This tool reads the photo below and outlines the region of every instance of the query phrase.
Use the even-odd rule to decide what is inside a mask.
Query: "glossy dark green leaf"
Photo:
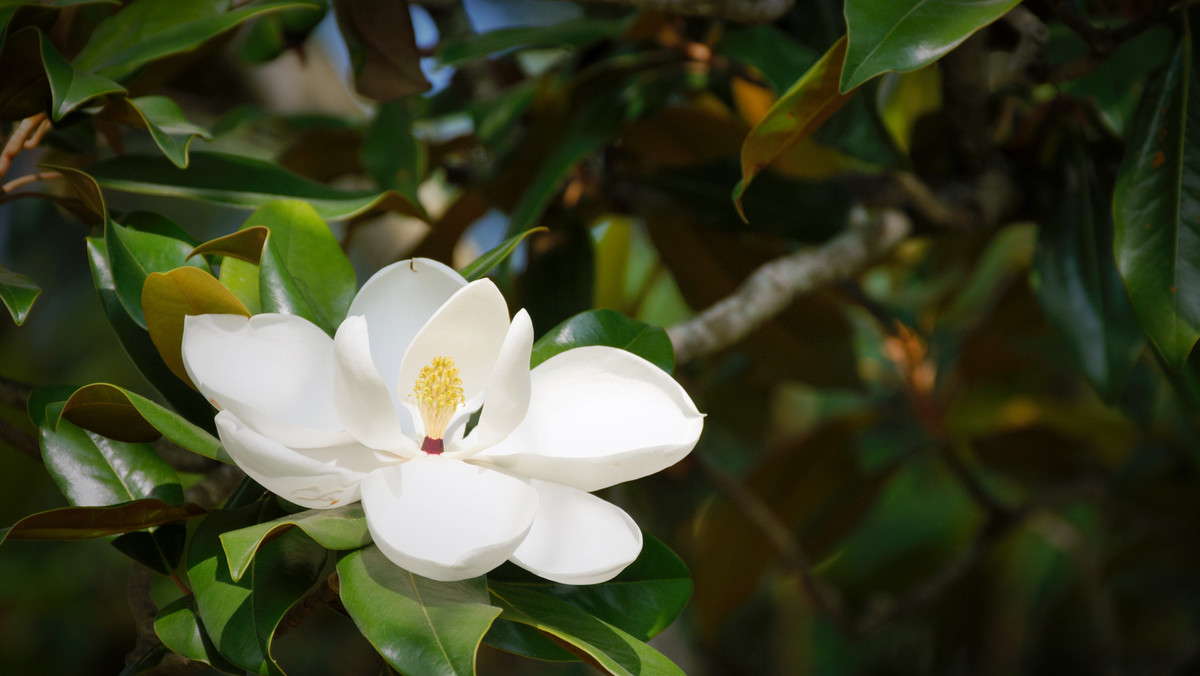
[[[847,0],[845,11],[849,44],[841,74],[841,92],[847,92],[876,76],[889,71],[905,72],[915,70],[937,60],[980,29],[1001,17],[1021,0],[970,0],[963,2],[952,0]]]
[[[493,601],[503,609],[502,618],[531,626],[552,636],[568,645],[570,650],[576,652],[614,676],[634,676],[642,674],[668,675],[684,673],[678,667],[656,650],[619,629],[566,602],[517,585],[505,583],[495,583],[490,586]]]
[[[100,506],[115,505],[145,498],[154,498],[172,504],[183,503],[183,492],[174,469],[157,455],[149,445],[118,442],[80,428],[68,421],[60,420],[56,429],[46,425],[40,428],[40,443],[44,462],[49,474],[72,506]]]
[[[83,105],[103,96],[124,93],[126,88],[106,77],[74,68],[61,56],[48,39],[43,36],[41,43],[41,56],[51,92],[51,116],[54,121],[58,121]]]
[[[518,655],[540,660],[561,662],[580,661],[579,657],[568,651],[545,634],[530,626],[501,618],[497,618],[489,629],[483,640],[486,645]]]
[[[73,61],[77,69],[97,72],[110,78],[122,78],[148,62],[174,54],[191,51],[204,42],[254,17],[284,9],[306,7],[305,3],[288,0],[268,0],[226,11],[232,4],[227,0],[194,0],[187,2],[172,0],[136,0],[95,27],[89,40]]]
[[[1035,289],[1048,318],[1071,345],[1089,381],[1106,400],[1114,402],[1144,345],[1144,337],[1117,269],[1112,246],[1113,228],[1110,201],[1103,192],[1086,159],[1080,154],[1066,167],[1072,174],[1052,213],[1038,223],[1038,247],[1034,260]]]
[[[9,36],[0,49],[0,69],[7,75],[0,83],[0,119],[19,119],[48,111],[56,122],[84,104],[102,96],[125,92],[122,86],[104,77],[75,69],[61,56],[42,32],[36,26],[27,26]]]
[[[786,151],[810,135],[853,96],[853,91],[841,92],[838,88],[840,65],[845,53],[847,43],[844,38],[837,42],[774,103],[763,118],[750,131],[743,142],[741,153],[742,179],[734,189],[733,198],[740,214],[746,218],[740,201],[754,178]]]
[[[181,523],[170,523],[151,529],[120,534],[110,542],[113,547],[130,558],[157,573],[168,577],[175,573],[185,548],[187,537],[187,527]]]
[[[212,136],[207,130],[188,121],[179,107],[172,99],[164,96],[144,96],[135,99],[121,98],[109,104],[97,114],[97,118],[107,119],[148,131],[155,143],[167,158],[178,168],[187,168],[189,161],[188,147],[196,136],[208,140]]]
[[[270,232],[265,243],[259,265],[259,295],[263,311],[295,314],[309,319],[332,334],[344,318],[357,289],[354,270],[328,226],[316,211],[307,202],[292,200],[272,203],[258,210],[248,218],[243,227],[265,226]]]
[[[517,48],[581,47],[604,38],[616,36],[623,32],[630,23],[628,19],[608,20],[588,17],[564,21],[548,26],[522,26],[493,30],[482,34],[446,39],[438,44],[437,57],[440,63],[452,66],[486,57],[495,53]]]
[[[175,376],[159,355],[148,332],[137,325],[129,316],[117,295],[114,279],[103,238],[90,237],[85,239],[94,282],[105,314],[126,353],[144,376],[164,396],[174,409],[190,421],[211,432],[215,431],[211,406],[201,395]]]
[[[26,405],[29,418],[33,425],[39,427],[55,424],[60,415],[62,407],[76,388],[72,386],[45,386],[36,388],[29,396]]]
[[[241,668],[263,676],[283,673],[270,656],[270,646],[276,626],[290,607],[307,593],[318,580],[326,560],[327,552],[298,530],[287,533],[265,545],[252,562],[250,571],[236,582],[232,579],[219,538],[221,533],[255,524],[263,508],[261,503],[210,514],[195,531],[187,555],[187,569],[201,622],[222,657]]]
[[[672,623],[687,604],[692,592],[692,583],[688,567],[664,543],[647,535],[639,557],[612,580],[592,585],[563,585],[538,578],[514,567],[506,567],[488,574],[489,582],[515,585],[565,601],[626,632],[640,640],[647,640],[660,633]],[[515,574],[502,578],[505,571]]]
[[[160,608],[154,623],[155,632],[164,645],[173,651],[191,660],[209,664],[226,673],[239,673],[240,670],[222,657],[201,623],[197,611],[194,596],[186,595]]]
[[[354,217],[376,209],[397,211],[414,217],[425,218],[420,208],[396,192],[345,191],[302,178],[268,161],[217,153],[194,153],[187,169],[182,171],[165,158],[130,155],[104,160],[85,169],[103,189],[204,201],[252,210],[281,199],[301,199],[309,203],[324,220],[339,220]]]
[[[371,538],[367,528],[365,515],[360,502],[331,509],[309,510],[221,534],[221,542],[228,559],[228,565],[234,580],[239,580],[248,568],[257,550],[266,541],[295,527],[299,528],[315,541],[327,549],[334,550],[355,549],[371,543]]]
[[[420,67],[420,58],[407,0],[396,0],[392,2],[377,2],[373,0],[334,0],[333,4],[341,31],[346,42],[354,69],[356,90],[360,95],[382,102],[392,101],[402,97],[426,91],[432,86],[425,77]]]
[[[71,395],[63,408],[62,416],[78,426],[112,439],[123,441],[151,441],[163,435],[180,447],[209,458],[232,464],[232,460],[217,438],[173,412],[138,394],[111,384],[99,383],[80,388]]]
[[[482,254],[469,264],[462,268],[459,272],[466,280],[471,281],[482,278],[498,265],[510,256],[515,249],[524,239],[537,232],[545,232],[548,228],[540,227],[531,229],[508,238],[492,249]]]
[[[86,540],[151,528],[174,522],[191,519],[207,512],[196,504],[173,506],[157,499],[147,498],[112,506],[100,507],[66,507],[33,514],[22,519],[11,526],[0,530],[0,544],[7,539],[36,540]]]
[[[674,351],[666,332],[661,328],[643,323],[611,310],[599,309],[580,314],[564,322],[545,334],[535,343],[531,357],[531,366],[535,366],[557,354],[573,348],[589,345],[604,345],[626,350],[643,358],[669,373],[674,369]]]
[[[31,307],[41,292],[41,288],[37,285],[31,277],[10,270],[0,265],[0,300],[2,300],[16,324],[21,325],[25,320]]]
[[[178,239],[148,232],[142,232],[119,224],[111,220],[106,224],[104,237],[118,298],[129,315],[139,327],[146,328],[146,322],[142,304],[143,287],[147,276],[154,272],[164,273],[182,266],[190,266],[209,271],[207,264],[202,258],[190,259],[191,245]]]
[[[405,674],[474,674],[475,656],[479,643],[500,610],[489,604],[487,588],[482,577],[456,582],[438,582],[409,573],[388,560],[374,545],[340,555],[338,563],[342,602],[361,632],[392,667]]]
[[[1167,68],[1148,91],[1134,125],[1115,189],[1113,206],[1117,265],[1128,289],[1133,308],[1148,336],[1170,365],[1181,368],[1200,335],[1200,144],[1200,75],[1197,71],[1190,35],[1182,37]]]

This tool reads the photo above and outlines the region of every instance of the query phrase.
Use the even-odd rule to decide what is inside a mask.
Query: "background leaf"
[[[333,0],[334,8],[354,66],[356,91],[363,96],[383,102],[426,91],[431,87],[420,67],[420,60],[407,0],[381,3],[370,0]]]
[[[668,337],[662,328],[648,325],[611,310],[599,309],[577,315],[544,334],[535,344],[531,356],[531,366],[536,366],[554,355],[576,347],[588,345],[603,345],[626,350],[643,358],[670,374],[674,369],[674,352]]]
[[[21,274],[0,266],[0,297],[17,325],[23,324],[33,303],[41,293],[41,289],[30,276]]]

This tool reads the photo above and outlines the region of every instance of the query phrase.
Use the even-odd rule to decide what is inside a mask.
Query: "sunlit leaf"
[[[176,472],[146,444],[118,442],[82,429],[68,421],[59,420],[56,428],[44,425],[40,430],[40,443],[44,462],[48,472],[71,505],[79,507],[115,505],[145,498],[153,498],[172,504],[182,504],[183,494]]]
[[[663,328],[648,325],[611,310],[599,309],[580,314],[551,329],[536,342],[531,357],[531,365],[535,366],[555,355],[573,348],[590,345],[602,345],[625,350],[644,358],[670,374],[674,368],[674,352],[669,338]]]
[[[153,272],[147,276],[143,289],[142,304],[150,337],[159,354],[170,370],[182,381],[191,383],[183,363],[181,348],[185,316],[204,314],[236,314],[250,316],[244,306],[212,275],[197,268],[183,267],[165,273]]]
[[[144,329],[146,325],[142,304],[143,287],[147,276],[154,272],[166,272],[186,265],[209,271],[204,259],[189,260],[191,245],[178,239],[123,226],[110,220],[106,225],[104,237],[118,297],[131,318]]]
[[[227,673],[236,673],[240,670],[222,657],[203,627],[198,616],[194,595],[186,595],[160,608],[154,623],[155,633],[167,648],[191,660],[209,664]]]
[[[308,510],[244,528],[222,533],[220,538],[228,559],[228,564],[234,581],[240,579],[245,572],[258,549],[263,543],[294,527],[298,527],[314,540],[327,549],[336,550],[355,549],[371,543],[361,502],[331,509]]]

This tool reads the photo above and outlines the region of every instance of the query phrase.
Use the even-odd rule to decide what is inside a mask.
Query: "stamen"
[[[452,358],[443,356],[433,358],[431,364],[422,368],[414,385],[412,395],[416,401],[424,426],[426,439],[422,446],[427,453],[438,454],[442,451],[442,441],[446,428],[456,410],[465,400],[460,376]]]

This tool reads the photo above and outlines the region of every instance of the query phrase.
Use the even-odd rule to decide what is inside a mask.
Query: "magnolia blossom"
[[[225,449],[246,473],[275,494],[308,508],[330,508],[362,500],[369,530],[377,546],[397,565],[428,578],[447,581],[476,577],[509,560],[547,579],[570,584],[591,584],[612,578],[637,557],[642,545],[641,531],[625,512],[589,492],[656,472],[677,462],[696,445],[703,419],[684,390],[661,369],[626,351],[597,345],[568,350],[529,370],[533,328],[524,309],[510,319],[505,299],[489,279],[469,283],[453,270],[432,260],[413,259],[383,268],[362,287],[334,338],[301,317],[280,314],[192,316],[186,319],[182,350],[186,368],[195,385],[220,410],[215,421]]]

